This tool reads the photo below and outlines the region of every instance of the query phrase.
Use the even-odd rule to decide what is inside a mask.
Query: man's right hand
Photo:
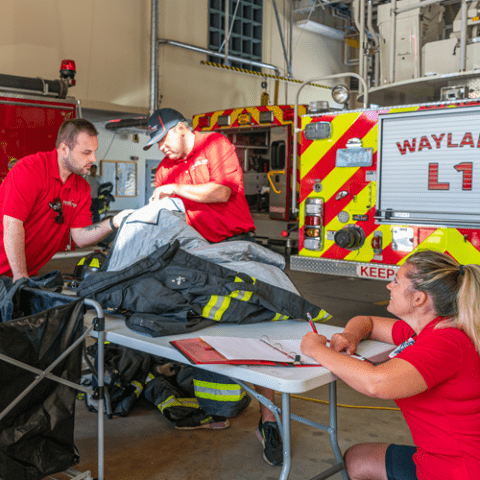
[[[122,211],[113,217],[113,222],[116,228],[119,228],[121,225],[124,218],[128,216],[136,210],[133,209],[127,209]]]
[[[160,200],[166,197],[170,197],[176,193],[175,189],[176,185],[174,184],[165,184],[167,185],[162,185],[156,188],[155,189],[150,199],[150,203],[154,201]]]

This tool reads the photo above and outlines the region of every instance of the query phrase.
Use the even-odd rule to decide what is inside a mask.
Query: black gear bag
[[[74,413],[76,390],[47,378],[42,380],[11,409],[12,405],[33,382],[38,374],[16,366],[0,358],[0,415],[5,415],[0,420],[0,478],[5,479],[39,480],[50,474],[64,471],[76,464],[79,460],[74,443]],[[15,304],[12,311],[21,311],[24,316],[0,323],[0,354],[44,371],[73,343],[83,334],[83,301],[67,297],[51,292],[18,289],[11,298]],[[81,344],[52,369],[52,374],[75,383],[79,383],[81,366]],[[40,311],[34,307],[40,305]]]

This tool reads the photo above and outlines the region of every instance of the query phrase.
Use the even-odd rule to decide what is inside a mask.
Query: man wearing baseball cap
[[[157,142],[159,150],[165,155],[156,172],[155,183],[156,187],[152,199],[161,199],[165,197],[180,197],[184,202],[186,213],[186,221],[206,239],[214,243],[227,240],[246,240],[253,236],[255,228],[244,192],[243,175],[233,144],[219,133],[192,132],[184,116],[174,109],[164,108],[155,111],[148,121],[148,129],[151,139],[144,147],[146,151]]]
[[[183,199],[186,212],[186,221],[206,239],[212,243],[239,240],[254,241],[254,232],[255,228],[244,192],[243,175],[234,146],[226,137],[219,133],[192,132],[184,116],[179,112],[170,108],[164,108],[155,111],[150,117],[147,124],[150,140],[143,148],[147,151],[153,144],[158,143],[158,148],[165,156],[156,171],[155,188],[151,201],[173,196]],[[256,433],[263,446],[263,459],[271,465],[281,465],[283,461],[283,444],[274,415],[267,407],[261,404],[262,415]],[[263,387],[256,386],[256,390],[274,403],[274,391]],[[201,425],[175,426],[180,429],[205,428],[205,420],[200,419]],[[216,422],[223,417],[215,417]]]

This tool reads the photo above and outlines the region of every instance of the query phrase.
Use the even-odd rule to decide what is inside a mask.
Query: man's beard
[[[75,160],[71,152],[65,157],[63,157],[63,161],[64,165],[67,169],[69,171],[78,175],[83,175],[83,169],[85,168],[79,167],[75,164]]]

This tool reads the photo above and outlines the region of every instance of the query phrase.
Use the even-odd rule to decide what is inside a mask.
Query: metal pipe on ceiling
[[[158,39],[157,42],[159,44],[166,44],[205,54],[219,58],[225,58],[224,54],[218,52],[195,46],[172,40],[166,39]],[[235,56],[229,55],[229,60],[251,65],[263,68],[267,68],[275,71],[279,76],[280,72],[279,68],[274,65],[247,59]]]

